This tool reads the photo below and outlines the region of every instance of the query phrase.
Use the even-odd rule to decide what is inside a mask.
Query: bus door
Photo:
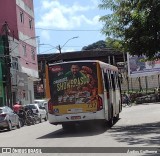
[[[105,108],[104,106],[105,110],[105,119],[109,120],[111,115],[109,110],[111,109],[110,94],[109,89],[110,91],[109,77],[108,73],[106,72],[108,71],[103,71],[104,83],[104,102]]]
[[[117,100],[116,94],[116,90],[115,77],[115,72],[113,71],[111,72],[111,76],[112,90],[112,99],[113,111],[113,115],[117,114],[116,113],[116,98]]]
[[[121,109],[121,91],[119,79],[119,75],[117,71],[115,74],[115,78],[116,90],[116,114],[120,114],[119,113]]]

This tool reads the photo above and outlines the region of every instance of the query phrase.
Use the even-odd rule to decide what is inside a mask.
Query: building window
[[[32,29],[32,19],[29,19],[29,28]]]
[[[23,55],[26,56],[27,56],[26,47],[26,45],[23,45]]]
[[[35,60],[35,53],[34,48],[31,48],[31,55],[33,60]]]
[[[18,58],[12,57],[12,69],[18,70]]]
[[[21,23],[24,23],[24,14],[21,10],[20,15],[20,19]]]

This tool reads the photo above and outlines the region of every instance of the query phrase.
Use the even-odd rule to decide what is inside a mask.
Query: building
[[[35,28],[34,13],[33,0],[0,0],[0,16],[1,30],[0,34],[2,39],[0,43],[1,47],[0,55],[1,57],[1,61],[3,65],[2,70],[3,71],[2,75],[7,78],[3,82],[4,91],[8,94],[5,98],[4,103],[12,106],[16,101],[20,101],[24,104],[28,103],[32,103],[34,99],[34,94],[33,83],[38,77],[37,53],[36,50],[37,45],[36,44]]]

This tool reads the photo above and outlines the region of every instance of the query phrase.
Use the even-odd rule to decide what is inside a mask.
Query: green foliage
[[[82,51],[91,50],[104,50],[109,49],[113,48],[111,49],[116,49],[118,51],[123,51],[123,48],[121,40],[111,39],[113,38],[108,37],[106,40],[106,41],[101,40],[94,43],[90,45],[86,46],[82,48]]]
[[[99,49],[103,49],[107,48],[106,43],[105,41],[101,40],[99,41],[98,41],[90,45],[83,47],[82,50],[92,50]]]
[[[112,13],[101,17],[100,21],[104,22],[104,26],[102,30],[103,33],[107,36],[112,36],[113,40],[119,40],[119,46],[121,43],[121,46],[122,50],[126,51],[133,55],[140,55],[144,54],[149,57],[147,58],[152,58],[154,57],[156,53],[160,51],[160,0],[101,0],[102,3],[99,5],[100,9],[109,9],[113,12]]]
[[[123,44],[122,40],[115,39],[108,37],[106,40],[106,44],[107,46],[117,50],[120,51],[124,51]]]

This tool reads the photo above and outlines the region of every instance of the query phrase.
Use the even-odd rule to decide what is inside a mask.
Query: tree
[[[119,43],[120,47],[121,50],[129,52],[132,55],[139,55],[137,56],[144,54],[149,58],[153,58],[160,50],[160,0],[101,0],[102,2],[103,3],[98,6],[102,9],[109,9],[113,12],[112,13],[101,17],[99,21],[103,21],[105,23],[101,33],[103,33],[107,36],[112,36],[112,41],[115,41]]]
[[[121,52],[123,48],[120,40],[116,40],[109,37],[106,39],[106,41],[101,40],[87,46],[84,46],[82,49],[82,51],[89,50],[102,50],[111,49],[115,49],[119,51],[120,52],[119,50],[121,49]]]
[[[82,50],[91,50],[102,49],[106,49],[107,47],[106,42],[102,40],[98,41],[94,43],[89,45],[82,48]]]

